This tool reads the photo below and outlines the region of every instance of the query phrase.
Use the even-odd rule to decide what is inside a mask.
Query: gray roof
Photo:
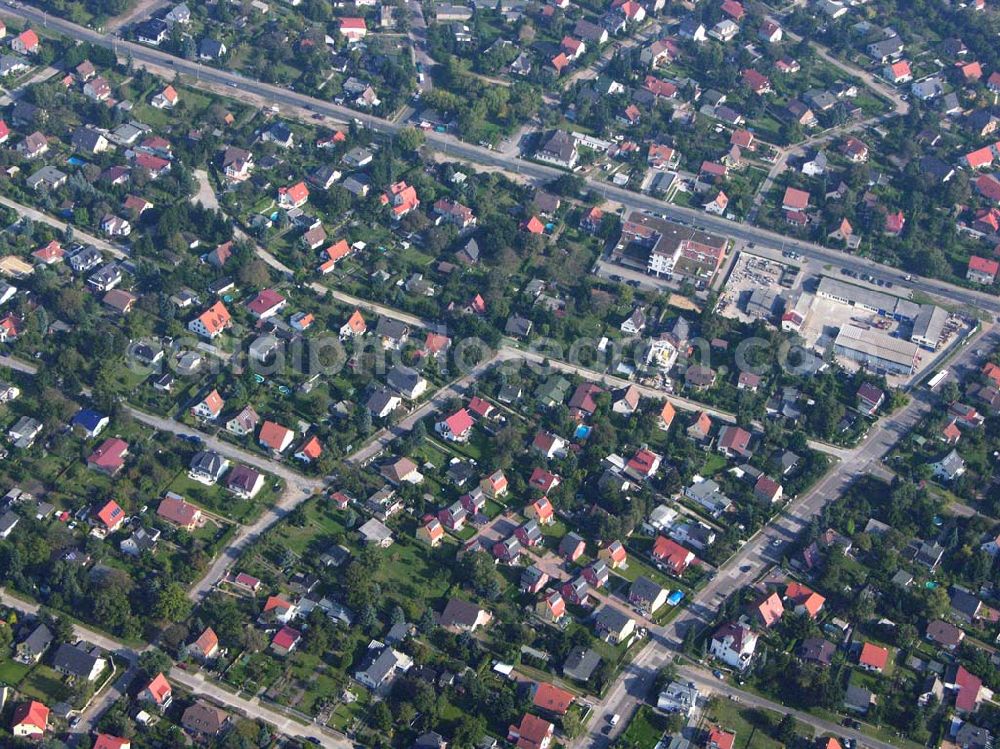
[[[956,586],[951,589],[950,596],[950,605],[953,610],[971,619],[979,610],[982,604],[980,600],[968,591],[960,587]]]
[[[590,648],[576,647],[568,655],[562,667],[563,674],[580,681],[588,681],[591,677],[601,661],[600,655]]]
[[[56,651],[52,663],[54,668],[66,673],[83,677],[89,677],[97,662],[98,657],[74,645],[63,643]]]
[[[379,388],[370,395],[365,405],[368,410],[375,414],[379,414],[386,408],[393,397],[397,397],[392,392],[385,388]]]
[[[387,375],[387,383],[395,389],[403,393],[411,392],[423,378],[418,371],[410,367],[400,364],[392,368]]]
[[[101,140],[105,135],[89,127],[82,127],[74,131],[71,141],[75,150],[91,153],[95,152]]]
[[[37,626],[20,644],[35,654],[40,654],[44,652],[52,642],[53,638],[53,634],[43,622]]]
[[[192,459],[189,467],[192,472],[216,478],[220,477],[226,469],[227,465],[227,460],[217,452],[208,450],[210,451],[200,451],[195,454]]]
[[[635,600],[646,602],[653,602],[661,593],[664,589],[655,582],[644,576],[639,576],[632,584],[629,591],[629,598]]]
[[[866,689],[853,684],[849,684],[846,691],[844,702],[845,706],[860,712],[867,712],[871,704],[873,696],[871,692]]]
[[[8,533],[13,529],[20,520],[19,516],[12,511],[7,510],[0,518],[0,536],[6,535]]]
[[[377,336],[389,338],[395,340],[402,340],[409,334],[409,327],[403,322],[383,316],[378,319],[375,332]]]
[[[515,314],[508,318],[505,327],[505,334],[520,337],[527,336],[530,332],[533,322],[519,315]]]
[[[614,632],[619,632],[625,627],[630,618],[619,610],[610,606],[606,605],[596,614],[595,623],[599,630]]]
[[[452,626],[470,627],[475,624],[482,609],[477,605],[459,598],[451,598],[447,604],[440,617],[440,625],[445,627]]]
[[[993,737],[990,731],[966,721],[961,726],[955,734],[955,743],[963,749],[989,749],[993,744]]]
[[[925,340],[936,341],[940,339],[945,325],[950,317],[949,313],[942,308],[929,304],[920,305],[920,311],[914,322],[911,339],[920,337]]]
[[[363,671],[369,681],[375,684],[381,684],[394,670],[397,664],[397,659],[393,650],[386,646]]]

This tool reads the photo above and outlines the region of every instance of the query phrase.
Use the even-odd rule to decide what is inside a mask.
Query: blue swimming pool
[[[575,438],[579,440],[583,440],[587,439],[592,430],[591,426],[580,424],[576,429],[574,434]]]

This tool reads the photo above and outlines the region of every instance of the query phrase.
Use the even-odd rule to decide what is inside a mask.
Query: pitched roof
[[[148,692],[155,702],[162,705],[165,700],[172,690],[170,684],[162,673],[158,673],[146,687],[144,691]]]
[[[461,408],[443,421],[447,426],[450,433],[456,435],[461,435],[473,427],[474,422],[467,409]]]
[[[112,528],[121,523],[124,517],[124,513],[121,507],[114,500],[110,500],[98,511],[97,516],[108,529]]]
[[[887,664],[889,653],[887,649],[867,642],[863,646],[859,658],[859,662],[861,665],[880,670],[884,669]]]
[[[32,700],[26,703],[21,703],[15,708],[12,719],[12,725],[28,725],[36,727],[42,731],[46,730],[48,724],[49,708],[40,702]]]
[[[157,511],[157,515],[169,521],[182,526],[188,526],[195,522],[200,513],[200,509],[176,495],[169,495],[161,501]]]
[[[207,309],[197,318],[207,330],[209,334],[213,334],[220,332],[231,325],[231,316],[222,301],[218,301]]]
[[[765,627],[771,627],[780,620],[784,612],[784,607],[779,596],[776,592],[773,592],[756,606],[756,610],[762,621]]]
[[[565,714],[574,699],[573,694],[550,683],[540,682],[535,685],[533,700],[533,706],[549,712],[561,715]]]
[[[285,447],[288,440],[293,434],[291,430],[275,422],[269,420],[265,420],[261,427],[259,435],[259,441],[271,449],[276,450]]]

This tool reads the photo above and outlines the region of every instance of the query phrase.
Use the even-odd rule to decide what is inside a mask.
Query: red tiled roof
[[[787,209],[794,210],[802,210],[809,206],[809,193],[792,187],[788,187],[785,192],[782,205]]]
[[[109,438],[102,443],[88,458],[88,463],[103,469],[112,469],[116,470],[122,466],[124,462],[124,457],[128,450],[128,444],[119,438]]]
[[[131,745],[130,739],[118,737],[103,733],[98,733],[92,749],[129,749]]]
[[[762,621],[765,627],[769,628],[778,622],[782,618],[784,611],[784,607],[779,596],[776,592],[773,592],[756,606],[756,610]]]
[[[573,694],[550,683],[541,682],[537,683],[533,699],[533,706],[540,709],[559,715],[564,715],[574,700]],[[565,605],[560,596],[559,601]]]
[[[158,704],[163,704],[164,700],[169,696],[172,690],[170,684],[162,673],[158,673],[148,685],[145,690],[150,694],[154,702]]]
[[[43,731],[47,729],[48,725],[49,708],[40,702],[32,700],[30,702],[19,704],[13,713],[12,725],[27,725],[35,727]]]
[[[444,421],[452,435],[461,435],[473,427],[474,422],[471,416],[465,408],[461,408]]]
[[[124,512],[115,500],[110,500],[98,511],[97,516],[108,529],[112,529],[121,524],[124,517]]]
[[[261,290],[256,297],[248,303],[247,308],[253,314],[258,316],[264,314],[270,310],[284,302],[285,298],[279,293],[272,289],[269,288]]]
[[[186,527],[192,525],[200,514],[200,509],[193,505],[186,502],[183,498],[175,496],[168,496],[161,501],[157,511],[157,515],[165,519],[178,525]]]
[[[292,434],[291,430],[275,422],[269,420],[265,420],[261,428],[259,435],[259,442],[274,450],[280,449],[286,446],[288,439]]]
[[[864,666],[878,670],[883,670],[887,664],[889,654],[887,649],[867,642],[864,644],[859,657],[859,663]]]
[[[969,270],[994,276],[1000,271],[1000,262],[974,255],[969,258],[968,267]]]
[[[210,654],[218,647],[219,643],[218,637],[211,627],[207,627],[194,644],[203,654]]]
[[[275,634],[272,643],[275,646],[287,650],[294,646],[301,636],[301,634],[297,629],[285,626]]]

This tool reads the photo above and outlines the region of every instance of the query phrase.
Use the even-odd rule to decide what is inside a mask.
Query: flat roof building
[[[907,375],[912,374],[916,367],[918,352],[918,346],[912,342],[893,337],[875,329],[864,329],[852,326],[843,326],[834,343],[834,349],[837,354],[851,359],[862,364],[872,371]]]
[[[886,292],[849,283],[827,276],[822,276],[817,291],[819,297],[830,299],[846,305],[858,307],[879,314],[901,320],[911,321],[917,318],[921,310],[921,305],[895,295]]]
[[[921,310],[914,321],[910,341],[930,350],[936,350],[940,344],[945,326],[950,316],[946,310],[931,304],[921,305]]]

